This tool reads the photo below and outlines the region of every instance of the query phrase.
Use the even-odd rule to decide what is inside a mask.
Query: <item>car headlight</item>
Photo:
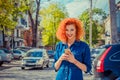
[[[41,60],[37,60],[36,63],[37,64],[42,64],[43,61],[40,59]]]
[[[25,64],[27,62],[24,60],[22,60],[22,64]]]

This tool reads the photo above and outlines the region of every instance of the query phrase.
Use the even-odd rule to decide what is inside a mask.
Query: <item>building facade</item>
[[[109,15],[105,21],[105,44],[112,44],[112,43],[111,40],[112,42],[111,34],[112,30],[111,29],[110,21],[110,17]],[[117,34],[117,39],[119,43],[120,41],[120,12],[119,8],[116,12],[116,20]],[[114,32],[113,31],[113,33],[114,33]]]

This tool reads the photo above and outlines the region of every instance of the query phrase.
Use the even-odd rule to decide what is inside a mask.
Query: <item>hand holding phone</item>
[[[71,53],[70,49],[65,49],[65,54],[67,54],[67,55],[71,54]]]

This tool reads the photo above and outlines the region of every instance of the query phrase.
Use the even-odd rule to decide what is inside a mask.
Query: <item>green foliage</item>
[[[56,38],[56,31],[59,24],[61,20],[65,18],[66,16],[67,18],[67,12],[64,11],[65,8],[64,8],[57,4],[53,3],[51,4],[47,7],[43,8],[40,12],[41,18],[41,23],[39,27],[41,30],[41,26],[43,28],[42,35],[42,39],[43,45],[55,45],[58,40]]]
[[[104,34],[104,29],[103,22],[106,17],[106,13],[101,9],[98,8],[94,8],[92,11],[92,17],[93,15],[92,20],[92,42],[94,46],[97,42],[97,41],[102,39],[102,35]],[[89,11],[88,9],[86,10],[85,10],[79,18],[79,19],[83,21],[85,29],[86,34],[85,36],[85,40],[88,44],[89,42],[89,31],[90,29],[89,28],[90,24],[89,26],[90,22]]]
[[[17,24],[17,18],[20,16],[22,16],[22,12],[23,12],[28,9],[27,8],[25,5],[24,6],[22,0],[20,5],[20,0],[0,0],[0,28],[5,30],[10,29],[11,30],[15,28]],[[18,4],[19,2],[19,6]]]

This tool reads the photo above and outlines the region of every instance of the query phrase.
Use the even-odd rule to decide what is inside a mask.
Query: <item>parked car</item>
[[[18,49],[23,51],[26,52],[31,49],[33,48],[31,47],[17,47],[14,49]]]
[[[49,50],[47,51],[49,58],[54,58],[54,50]]]
[[[110,44],[112,45],[108,45],[100,46],[99,50],[100,48],[102,51],[96,59],[95,58],[94,65],[94,80],[119,80],[116,78],[120,78],[120,44]]]
[[[106,49],[103,48],[95,48],[91,49],[91,61],[93,62],[95,59],[96,58]]]
[[[11,62],[12,58],[11,59],[11,54],[6,53],[2,50],[0,50],[0,65],[1,67],[4,62],[9,62],[7,63]]]
[[[46,49],[32,49],[30,50],[26,53],[24,58],[22,60],[22,64],[21,69],[25,69],[25,67],[29,67],[33,68],[37,67],[43,69],[45,67],[49,67],[49,59]]]
[[[13,60],[13,56],[11,51],[6,48],[1,48],[0,50],[3,50],[5,53],[10,55]]]
[[[12,49],[11,51],[14,59],[20,59],[20,60],[24,57],[25,53],[24,51],[17,49]]]

